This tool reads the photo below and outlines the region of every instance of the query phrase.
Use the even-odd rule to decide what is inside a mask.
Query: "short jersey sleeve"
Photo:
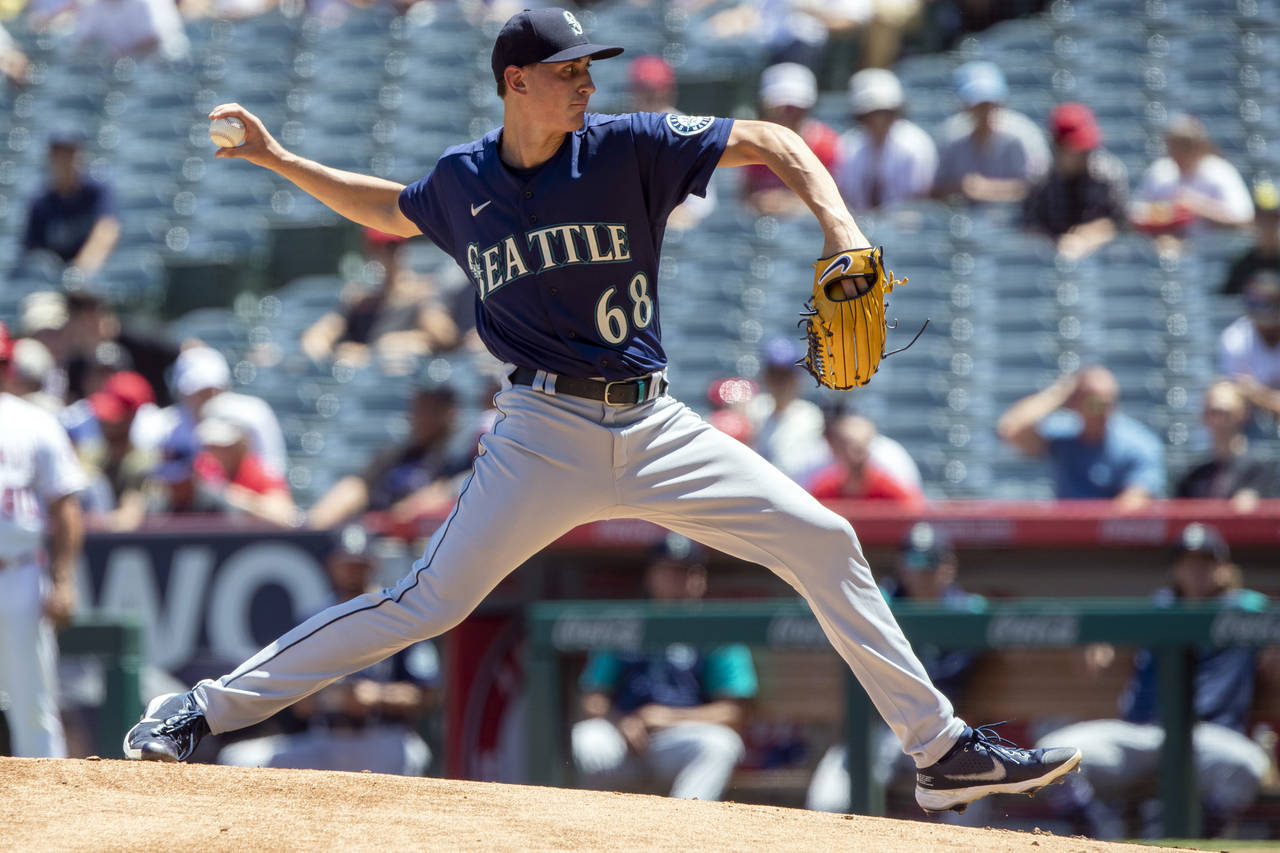
[[[593,652],[589,657],[579,680],[579,689],[583,692],[597,692],[611,694],[617,689],[622,670],[622,660],[616,655],[606,652]]]
[[[725,149],[733,123],[732,119],[673,114],[636,113],[632,115],[632,131],[651,216],[662,220],[690,194],[705,196],[709,180]]]
[[[1164,495],[1167,479],[1163,445],[1157,436],[1140,424],[1134,423],[1126,431],[1129,435],[1127,443],[1129,446],[1124,455],[1124,476],[1123,487],[1141,487],[1154,497]]]
[[[704,668],[703,692],[712,699],[751,699],[758,693],[758,682],[752,656],[748,646],[741,644],[731,644],[714,649],[706,658]]]
[[[431,173],[402,190],[398,200],[401,212],[441,249],[450,254],[454,254],[452,232],[446,210],[449,200],[445,187],[446,181],[438,165]]]
[[[434,689],[442,684],[442,667],[438,650],[434,643],[428,640],[414,644],[393,657],[392,679],[397,682],[410,682],[423,689]]]
[[[98,183],[94,206],[95,218],[110,217],[115,217],[119,215],[114,193],[110,185],[103,183]]]

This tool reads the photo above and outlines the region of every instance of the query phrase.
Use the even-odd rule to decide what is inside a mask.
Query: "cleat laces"
[[[192,711],[183,711],[166,718],[154,731],[157,734],[169,735],[181,733],[189,724],[202,715],[198,712]]]
[[[178,761],[185,760],[194,750],[202,735],[200,728],[203,721],[203,714],[197,710],[184,710],[168,717],[152,731],[152,736],[162,736],[170,738],[179,748]]]
[[[1006,724],[1009,720],[997,722],[973,728],[975,745],[981,745],[984,749],[1001,757],[1017,761],[1026,761],[1032,758],[1031,750],[1019,747],[1012,741],[1008,740],[995,731],[996,727]]]

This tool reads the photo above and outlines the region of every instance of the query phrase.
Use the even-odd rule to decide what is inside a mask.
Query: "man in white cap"
[[[53,356],[44,345],[34,338],[22,338],[14,342],[12,352],[12,372],[10,378],[10,392],[56,417],[64,408],[63,401],[45,390],[50,376],[57,368]]]
[[[1004,75],[993,62],[973,61],[959,67],[954,74],[957,93],[965,109],[947,120],[939,135],[939,166],[933,193],[940,197],[959,195],[972,202],[1017,202],[1025,197],[1031,185],[1040,181],[1048,172],[1051,160],[1049,148],[1039,128],[1029,117],[1003,106],[1009,91]]]
[[[933,184],[938,162],[937,150],[931,138],[918,126],[903,118],[904,94],[898,78],[889,69],[869,68],[852,75],[849,86],[852,114],[858,125],[840,137],[835,176],[843,197],[853,212],[869,210],[910,199],[928,196]]]
[[[66,402],[68,381],[64,363],[66,359],[66,337],[64,330],[68,320],[67,302],[62,293],[54,291],[36,291],[22,298],[19,309],[19,332],[22,338],[38,341],[50,352],[54,362],[53,370],[46,372],[42,390],[58,401]]]
[[[250,447],[262,460],[265,467],[275,475],[283,476],[286,470],[287,458],[282,430],[273,411],[267,403],[259,398],[227,390],[231,383],[230,369],[224,356],[212,347],[198,346],[183,351],[174,364],[170,384],[180,402],[165,410],[166,418],[158,435],[132,435],[135,444],[149,448],[180,443],[179,438],[193,434],[199,421],[206,417],[217,415],[243,425]]]
[[[818,91],[816,77],[806,66],[791,61],[770,66],[762,72],[759,99],[761,119],[781,125],[797,133],[829,172],[835,165],[838,136],[833,129],[808,115],[817,101]],[[776,215],[807,212],[804,204],[767,166],[749,165],[743,168],[743,198],[756,212]]]

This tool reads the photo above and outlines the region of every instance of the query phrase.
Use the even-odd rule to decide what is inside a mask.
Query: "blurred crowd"
[[[1057,499],[1111,500],[1118,511],[1138,509],[1158,498],[1210,498],[1231,500],[1238,512],[1252,511],[1261,499],[1280,497],[1280,465],[1273,455],[1250,450],[1251,415],[1256,406],[1247,395],[1249,373],[1231,367],[1227,348],[1223,352],[1223,377],[1206,390],[1201,414],[1210,449],[1187,470],[1167,471],[1163,443],[1153,430],[1120,410],[1121,389],[1113,373],[1100,364],[1081,368],[1015,402],[994,425],[1000,439],[1030,457],[1043,458],[1049,469]],[[810,377],[797,363],[804,356],[798,342],[777,338],[765,346],[760,383],[740,376],[717,380],[709,389],[710,423],[751,446],[820,499],[886,501],[908,512],[921,513],[927,510],[919,469],[906,449],[867,418],[842,408],[827,412],[801,394]],[[1267,317],[1280,317],[1280,299],[1268,307]],[[1256,318],[1249,317],[1247,329],[1260,336]]]
[[[195,339],[172,341],[161,331],[133,327],[89,292],[38,291],[24,298],[7,390],[55,416],[69,435],[90,482],[79,498],[90,524],[108,531],[136,530],[151,515],[210,513],[286,527],[332,528],[366,512],[386,512],[398,522],[448,509],[471,462],[475,438],[487,429],[491,417],[486,410],[464,440],[456,388],[424,378],[414,386],[405,415],[407,434],[403,441],[381,449],[318,499],[308,512],[295,505],[288,482],[285,440],[275,411],[259,397],[233,391],[232,371],[223,353]]]
[[[295,505],[289,489],[285,440],[276,414],[263,399],[234,391],[232,371],[223,353],[196,339],[176,340],[165,326],[117,311],[91,284],[113,246],[119,228],[110,188],[84,173],[80,138],[60,134],[48,143],[48,189],[31,201],[23,241],[24,263],[36,254],[56,259],[75,275],[62,277],[70,286],[30,293],[21,300],[15,329],[10,391],[56,416],[68,433],[92,482],[81,498],[90,523],[109,530],[134,530],[152,513],[222,513],[289,527],[307,524],[308,515]],[[479,349],[470,303],[445,304],[432,281],[401,264],[405,239],[367,230],[358,275],[337,296],[337,304],[305,331],[299,345],[314,360],[361,366],[376,360],[382,375],[395,376],[412,369],[416,357],[463,348]],[[410,434],[404,446],[388,448],[359,473],[342,480],[316,503],[312,526],[327,528],[366,510],[392,510],[400,519],[446,507],[453,496],[448,483],[469,466],[470,456],[456,454],[456,390],[422,386],[405,414]]]
[[[853,74],[848,97],[856,127],[841,135],[810,116],[818,91],[813,71],[795,62],[770,66],[760,78],[760,114],[797,131],[830,170],[856,213],[919,197],[938,196],[969,204],[1022,202],[1025,227],[1050,235],[1062,255],[1077,257],[1095,250],[1125,228],[1148,233],[1168,253],[1215,230],[1253,227],[1256,238],[1219,286],[1225,297],[1241,296],[1246,312],[1222,332],[1217,367],[1221,377],[1204,396],[1204,424],[1212,453],[1191,471],[1165,471],[1162,442],[1149,427],[1118,411],[1123,389],[1103,364],[1077,371],[1015,403],[995,425],[1001,440],[1029,455],[1047,459],[1059,498],[1106,498],[1128,509],[1164,496],[1229,498],[1243,510],[1280,493],[1275,461],[1250,453],[1249,443],[1280,415],[1280,193],[1268,182],[1250,191],[1233,166],[1214,152],[1203,123],[1187,115],[1174,116],[1167,127],[1167,155],[1154,161],[1131,198],[1123,167],[1107,153],[1099,126],[1086,105],[1068,102],[1053,110],[1046,132],[1001,104],[1008,90],[997,65],[975,61],[956,69],[956,92],[965,107],[947,122],[937,143],[904,117],[907,96],[891,70],[871,68]],[[84,173],[75,135],[58,135],[48,145],[48,188],[30,203],[23,239],[24,256],[43,253],[79,272],[65,289],[33,292],[22,301],[14,351],[15,391],[59,417],[94,480],[83,501],[91,519],[109,529],[134,529],[153,512],[231,512],[282,525],[330,527],[367,510],[389,510],[402,519],[448,506],[452,485],[469,460],[457,457],[456,389],[422,389],[407,412],[411,437],[352,471],[305,512],[290,498],[284,440],[275,414],[257,397],[235,392],[227,359],[198,340],[172,341],[164,328],[118,312],[88,284],[111,251],[120,225],[109,187]],[[806,399],[796,342],[774,339],[763,350],[759,377],[728,377],[708,390],[711,421],[752,446],[820,497],[886,499],[917,511],[925,502],[918,471],[903,448],[854,411],[824,413]],[[361,278],[345,286],[332,309],[303,332],[300,348],[311,360],[361,366],[376,361],[383,376],[404,374],[425,354],[480,350],[468,298],[445,298],[435,280],[403,264],[404,239],[366,230]],[[674,109],[677,75],[660,57],[642,56],[630,65],[630,82],[637,107]],[[762,213],[801,215],[796,198],[768,169],[742,169],[741,201]],[[694,197],[676,212],[672,227],[689,227],[720,201]]]
[[[685,15],[706,17],[705,38],[712,40],[750,40],[767,55],[819,61],[832,44],[849,43],[860,48],[867,66],[887,66],[898,57],[904,38],[913,38],[932,50],[948,46],[960,35],[1044,7],[1043,0],[871,0],[745,0],[677,0],[672,5]],[[97,52],[109,58],[158,56],[166,60],[183,60],[191,55],[184,25],[202,19],[234,20],[254,17],[278,9],[289,17],[310,16],[333,24],[360,10],[383,6],[398,14],[412,14],[416,5],[427,15],[433,5],[450,5],[436,0],[96,0],[35,0],[29,3],[6,3],[3,20],[22,15],[22,25],[29,31],[50,33],[74,52]],[[502,22],[529,4],[523,0],[489,0],[457,4],[457,11],[479,25]],[[4,28],[0,26],[0,72],[18,84],[27,80],[30,69],[26,58]],[[584,0],[568,4],[584,11],[603,4],[601,0]],[[649,7],[647,0],[624,0],[625,4],[643,10]]]
[[[954,33],[1030,10],[1038,4],[924,3],[917,0],[851,0],[835,3],[789,2],[681,5],[722,39],[747,30],[761,34],[761,55],[774,60],[759,76],[756,115],[798,132],[833,175],[850,210],[862,215],[927,197],[960,206],[1015,205],[1022,228],[1050,239],[1063,259],[1082,259],[1125,231],[1149,235],[1161,254],[1174,256],[1187,245],[1252,228],[1256,237],[1218,286],[1225,298],[1241,297],[1246,313],[1223,332],[1216,367],[1222,378],[1206,396],[1203,415],[1213,454],[1193,471],[1165,471],[1162,444],[1149,427],[1118,411],[1123,390],[1100,364],[1029,394],[1000,418],[999,437],[1029,455],[1046,457],[1060,498],[1114,498],[1128,508],[1160,496],[1227,497],[1243,508],[1278,493],[1274,464],[1249,452],[1250,439],[1273,434],[1280,409],[1280,194],[1269,181],[1250,189],[1236,167],[1218,154],[1206,124],[1187,113],[1168,117],[1162,153],[1132,183],[1087,103],[1067,102],[1053,108],[1044,127],[1006,105],[1011,90],[998,63],[972,60],[955,68],[952,81],[958,109],[932,136],[910,120],[912,96],[890,68],[909,34],[920,28]],[[393,509],[399,518],[446,506],[459,461],[437,462],[441,447],[458,456],[457,425],[435,426],[440,436],[393,448],[350,471],[311,507],[293,506],[281,427],[264,403],[234,391],[229,365],[197,340],[169,341],[165,329],[116,312],[94,282],[117,242],[121,216],[108,182],[88,175],[82,160],[85,140],[70,130],[48,138],[48,185],[28,206],[19,262],[63,265],[63,289],[28,295],[16,328],[15,368],[21,393],[59,415],[96,480],[85,505],[95,521],[113,529],[132,529],[151,511],[228,511],[279,524],[331,526],[368,509]],[[761,375],[736,379],[730,401],[711,394],[712,417],[823,497],[887,498],[919,510],[927,488],[904,450],[854,411],[822,413],[804,399],[797,379],[780,389],[784,363],[800,357],[781,341],[767,345]],[[406,376],[431,354],[480,351],[466,288],[447,288],[403,262],[404,239],[367,231],[361,277],[346,283],[332,308],[302,333],[299,349],[314,362],[376,367],[383,376]],[[241,3],[157,10],[169,0],[99,0],[88,4],[52,3],[26,9],[27,25],[88,39],[99,18],[115,29],[101,40],[117,52],[173,52],[170,36],[143,37],[129,16],[180,34],[182,16],[251,16],[268,8]],[[737,204],[762,215],[807,217],[798,199],[765,167],[746,167],[738,176],[737,199],[691,197],[671,217],[674,230],[694,227],[718,205]],[[632,108],[671,112],[679,102],[679,69],[657,55],[632,58],[627,75]],[[837,130],[814,116],[835,39],[861,40],[857,71],[847,79],[847,124]],[[498,20],[507,13],[499,3],[470,11]],[[423,415],[416,402],[406,414],[416,437]],[[401,469],[412,464],[432,471],[408,478]],[[375,481],[415,482],[408,491]]]

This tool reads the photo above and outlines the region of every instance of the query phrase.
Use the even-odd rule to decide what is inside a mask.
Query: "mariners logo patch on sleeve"
[[[699,116],[668,114],[665,119],[668,126],[674,133],[683,136],[690,136],[698,134],[706,130],[714,122],[714,117],[708,116]]]

